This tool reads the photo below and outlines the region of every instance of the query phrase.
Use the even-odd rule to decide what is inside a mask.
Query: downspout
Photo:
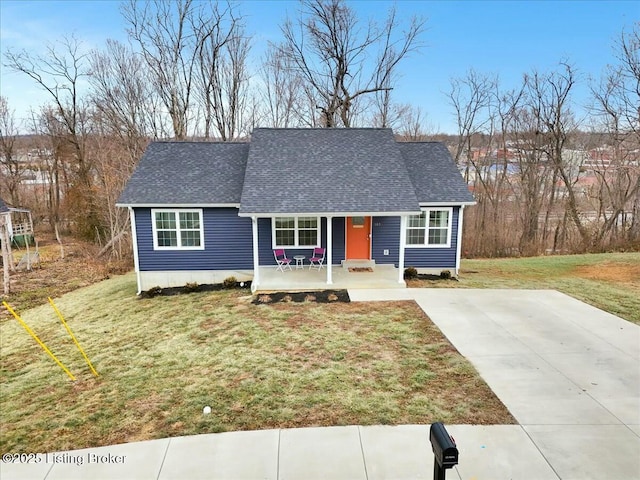
[[[137,295],[140,295],[142,291],[141,284],[141,274],[139,264],[138,246],[137,237],[137,230],[135,218],[135,213],[133,207],[128,207],[130,216],[130,220],[132,235],[132,242],[134,257],[134,266],[136,274],[137,284]]]
[[[333,283],[332,280],[332,217],[327,217],[327,277],[327,285],[331,285]]]
[[[457,234],[456,262],[455,271],[455,276],[458,277],[460,267],[461,257],[462,235],[463,219],[464,205],[460,205],[459,214]]]
[[[260,281],[259,274],[259,265],[258,242],[258,221],[257,217],[253,216],[251,217],[252,225],[252,231],[253,253],[253,260],[254,274],[252,282],[251,290],[254,294],[258,287]]]
[[[404,273],[405,253],[406,237],[407,215],[401,215],[400,220],[400,227],[399,254],[398,267],[399,271],[398,278],[398,283],[404,284]]]

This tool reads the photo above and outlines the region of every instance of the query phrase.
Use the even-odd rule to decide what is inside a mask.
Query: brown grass
[[[72,383],[15,321],[0,321],[0,380],[3,386],[0,413],[0,423],[3,427],[0,450],[17,452],[71,449],[171,436],[239,430],[358,424],[426,424],[434,422],[486,424],[515,423],[510,414],[473,369],[414,302],[336,303],[295,302],[254,305],[244,291],[201,292],[169,297],[135,298],[135,277],[127,274],[71,293],[55,300],[101,376],[94,379],[48,306],[22,313],[25,320],[79,379]],[[212,415],[202,416],[205,404],[212,406]]]
[[[640,264],[603,263],[598,265],[594,265],[576,266],[573,270],[573,274],[581,278],[618,283],[637,284],[640,282]]]

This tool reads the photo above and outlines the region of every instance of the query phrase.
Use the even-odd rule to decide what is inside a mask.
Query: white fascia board
[[[131,208],[164,208],[168,209],[183,208],[240,208],[240,203],[217,203],[179,204],[151,204],[153,203],[145,204],[128,204],[116,203],[116,207]]]
[[[268,213],[239,213],[239,217],[253,217],[262,218],[285,217],[342,217],[365,216],[373,216],[377,217],[384,216],[393,216],[418,215],[422,214],[421,210],[417,210],[413,211],[393,212],[308,212],[300,213],[290,212]]]
[[[443,207],[464,206],[468,206],[475,205],[478,203],[475,201],[471,202],[421,202],[419,205],[422,207]]]

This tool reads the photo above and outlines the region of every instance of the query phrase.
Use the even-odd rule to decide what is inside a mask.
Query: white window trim
[[[406,241],[405,248],[450,248],[451,246],[452,231],[453,211],[453,207],[431,207],[427,208],[423,207],[421,209],[426,214],[425,237],[425,244],[410,244]],[[429,222],[429,217],[431,211],[448,211],[447,240],[445,244],[428,244]],[[409,228],[408,225],[406,229],[408,239],[408,232]]]
[[[168,209],[162,208],[160,209],[151,209],[151,216],[154,250],[166,251],[175,250],[205,250],[204,239],[203,209]],[[158,240],[155,213],[173,213],[176,215],[177,235],[177,246],[158,246]],[[181,231],[179,227],[179,213],[197,213],[199,217],[199,223],[200,227],[199,231],[200,235],[200,246],[181,246]]]
[[[312,215],[304,215],[298,216],[286,215],[282,215],[277,217],[272,217],[272,223],[271,227],[272,237],[272,249],[290,249],[294,248],[309,249],[320,247],[321,241],[321,217]],[[295,218],[294,233],[294,245],[277,245],[276,242],[276,225],[275,227],[276,218]],[[300,217],[305,218],[316,218],[317,222],[317,243],[314,245],[299,245],[299,233],[298,220]]]

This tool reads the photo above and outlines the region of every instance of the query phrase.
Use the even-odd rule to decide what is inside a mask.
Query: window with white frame
[[[406,245],[410,247],[450,247],[451,241],[452,208],[432,208],[428,209],[424,209],[421,215],[409,216],[407,220]]]
[[[273,248],[294,247],[316,247],[320,245],[320,221],[319,217],[275,217],[272,221],[272,230]]]
[[[152,212],[154,245],[154,249],[204,249],[204,243],[202,221],[202,210],[184,210],[154,209]]]

